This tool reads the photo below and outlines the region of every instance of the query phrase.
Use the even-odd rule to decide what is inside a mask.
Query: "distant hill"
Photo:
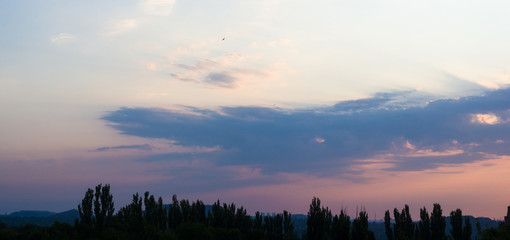
[[[22,210],[24,211],[20,211],[14,212],[7,216],[14,217],[48,217],[56,214],[56,213],[48,211],[30,211]]]
[[[292,214],[291,218],[294,225],[294,231],[297,235],[301,237],[304,234],[306,234],[307,228],[307,215],[301,214]]]
[[[25,225],[30,224],[40,226],[50,226],[56,221],[64,223],[74,224],[75,219],[79,218],[79,212],[75,209],[64,211],[64,212],[57,213],[46,211],[20,211],[12,213],[8,215],[0,215],[0,220],[9,227],[16,227]]]

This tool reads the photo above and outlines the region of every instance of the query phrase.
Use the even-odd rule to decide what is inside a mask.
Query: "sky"
[[[111,184],[116,210],[129,203],[132,194],[148,191],[170,203],[172,194],[191,200],[200,199],[209,205],[218,199],[244,206],[249,211],[306,213],[314,195],[337,214],[343,208],[352,216],[361,207],[366,208],[370,219],[382,219],[385,210],[401,209],[408,203],[416,220],[421,206],[431,210],[434,203],[440,203],[445,214],[460,207],[464,214],[502,219],[510,202],[510,192],[504,190],[510,183],[510,31],[509,1],[466,1],[342,0],[294,1],[280,0],[208,1],[204,0],[20,1],[0,1],[0,214],[29,210],[65,211],[77,207],[87,189],[102,183]]]

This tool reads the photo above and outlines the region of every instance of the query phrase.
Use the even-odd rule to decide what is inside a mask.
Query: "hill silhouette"
[[[70,210],[58,213],[47,211],[36,211],[26,210],[14,212],[8,215],[0,215],[0,221],[4,223],[7,227],[16,227],[23,226],[29,224],[39,226],[48,226],[52,225],[56,221],[63,223],[74,224],[75,220],[79,218],[79,213],[75,208]]]

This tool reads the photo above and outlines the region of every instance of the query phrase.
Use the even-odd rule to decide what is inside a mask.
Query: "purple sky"
[[[371,0],[353,1],[212,1],[149,0],[68,2],[57,0],[43,3],[39,1],[5,1],[0,3],[0,168],[0,213],[27,210],[63,211],[77,207],[87,189],[101,183],[111,184],[117,209],[127,204],[132,194],[148,191],[168,202],[173,194],[192,200],[200,199],[209,204],[218,199],[244,206],[250,211],[306,213],[313,195],[336,212],[345,207],[351,215],[362,205],[372,218],[382,218],[384,211],[409,204],[416,219],[420,207],[432,208],[433,203],[440,202],[445,213],[460,207],[465,214],[502,219],[510,200],[510,193],[503,191],[510,183],[510,63],[508,3],[466,1],[460,4],[441,1],[413,2],[398,0],[389,3]]]

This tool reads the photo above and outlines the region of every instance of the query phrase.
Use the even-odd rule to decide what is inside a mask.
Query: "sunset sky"
[[[510,202],[510,33],[510,1],[320,0],[316,1],[264,0],[208,0],[16,1],[0,0],[0,214],[23,210],[65,211],[77,207],[87,190],[102,182],[111,184],[116,210],[130,202],[132,193],[149,191],[169,203],[172,195],[192,200],[200,199],[209,204],[218,199],[246,207],[250,211],[306,213],[313,196],[317,196],[337,214],[343,207],[353,216],[358,207],[365,207],[371,219],[383,217],[384,211],[409,204],[415,219],[421,206],[431,210],[433,203],[441,203],[444,215],[459,207],[464,214],[502,219]]]

